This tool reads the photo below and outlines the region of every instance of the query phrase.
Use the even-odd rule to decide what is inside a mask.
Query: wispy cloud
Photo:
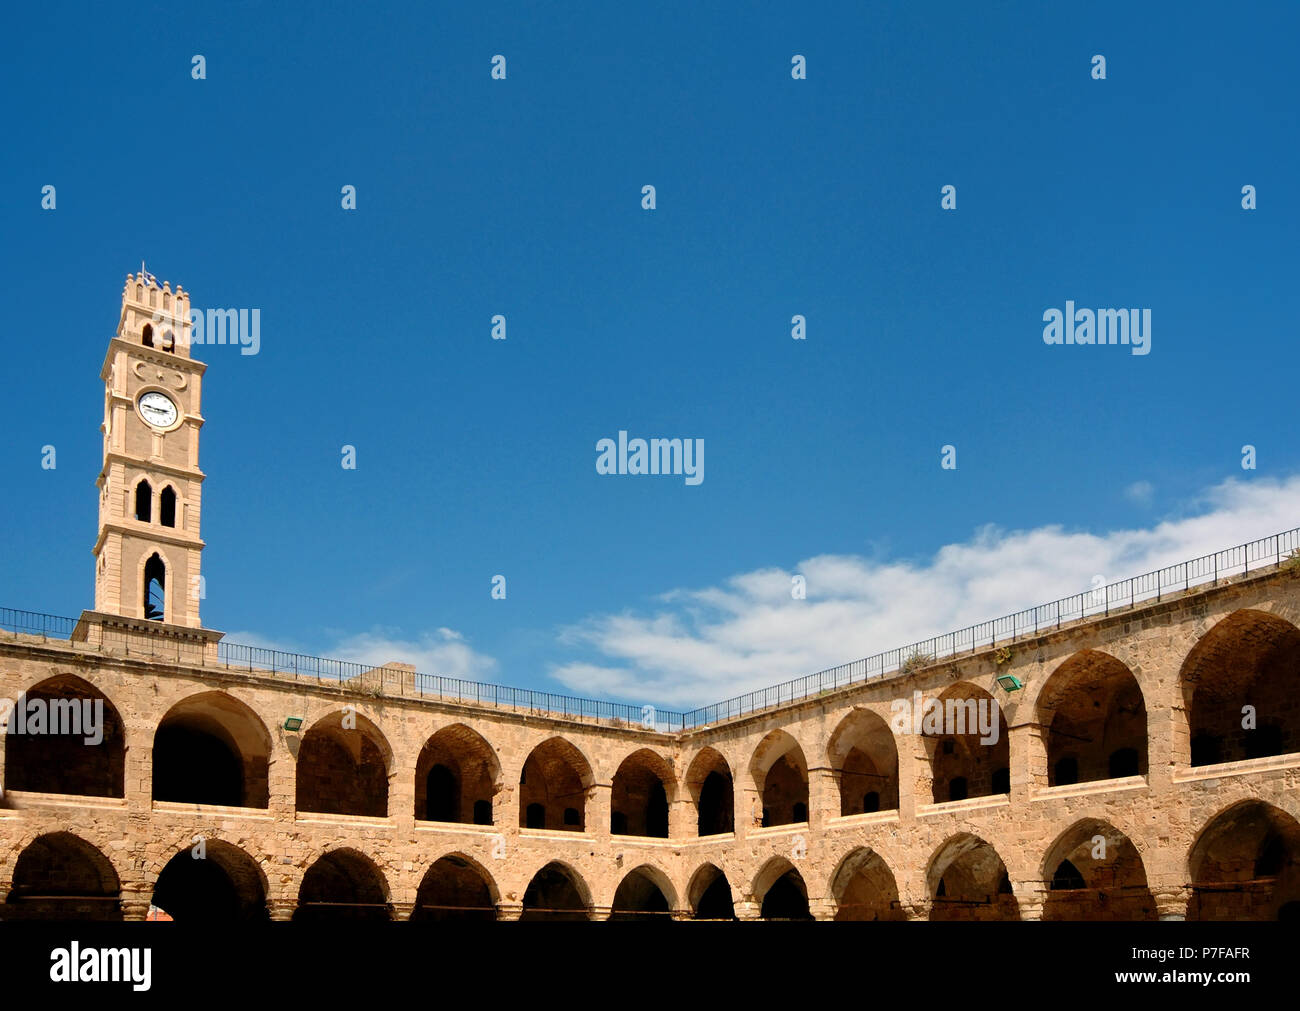
[[[419,672],[469,680],[492,680],[496,678],[498,665],[494,658],[473,649],[458,631],[442,627],[409,638],[385,628],[331,637],[326,643],[309,647],[283,641],[273,641],[256,633],[232,632],[225,637],[230,642],[270,649],[324,656],[333,659],[376,665],[391,662],[411,663]]]
[[[1124,491],[1125,497],[1137,504],[1145,506],[1150,505],[1153,499],[1155,490],[1154,486],[1150,481],[1140,480],[1129,485]]]
[[[943,546],[929,560],[884,562],[854,555],[822,555],[807,559],[792,568],[772,567],[734,575],[717,586],[666,592],[648,613],[598,613],[560,631],[561,645],[590,654],[583,660],[552,665],[550,674],[576,693],[685,707],[714,701],[1091,588],[1095,576],[1109,582],[1300,525],[1300,476],[1285,480],[1228,480],[1206,491],[1181,514],[1144,529],[1117,529],[1104,533],[1069,531],[1056,524],[1016,532],[984,527],[966,541]],[[792,599],[790,581],[796,573],[806,578],[807,598]]]

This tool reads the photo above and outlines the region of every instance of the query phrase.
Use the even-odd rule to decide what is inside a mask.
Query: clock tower
[[[201,411],[201,384],[206,365],[190,357],[190,297],[181,287],[159,282],[143,270],[126,278],[116,335],[111,339],[100,375],[104,381],[103,464],[97,483],[99,494],[98,534],[93,550],[95,561],[95,611],[83,613],[83,622],[126,626],[151,635],[168,634],[205,642],[213,633],[185,633],[202,628],[199,610],[203,592],[200,525],[203,476],[198,457]]]

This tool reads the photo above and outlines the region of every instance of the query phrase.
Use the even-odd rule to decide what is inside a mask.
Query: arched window
[[[151,522],[152,488],[147,480],[141,480],[137,486],[135,494],[135,505],[134,518],[140,522]]]
[[[146,347],[154,348],[153,333],[153,328],[151,324],[145,324],[142,331],[142,344]]]
[[[145,618],[151,620],[165,620],[165,565],[158,554],[154,553],[146,563],[144,570],[144,610]]]
[[[169,486],[163,489],[160,496],[160,524],[166,527],[176,527],[176,501],[177,497],[174,489]]]
[[[1085,880],[1077,868],[1069,859],[1062,861],[1055,872],[1050,886],[1052,890],[1074,890],[1086,888]]]

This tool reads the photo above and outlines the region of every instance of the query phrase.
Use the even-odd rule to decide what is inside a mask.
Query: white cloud
[[[1145,529],[1115,529],[1105,533],[1071,532],[1055,524],[1020,532],[983,527],[967,541],[943,546],[929,560],[883,562],[858,556],[826,555],[806,559],[791,570],[773,567],[734,575],[720,585],[698,589],[675,589],[661,595],[653,613],[599,613],[561,631],[560,643],[588,650],[589,660],[552,665],[551,674],[575,693],[686,707],[712,702],[1089,589],[1095,575],[1109,583],[1300,525],[1300,476],[1286,481],[1228,480],[1208,490],[1182,514]],[[791,599],[791,576],[797,573],[807,578],[807,600]]]
[[[1131,484],[1125,489],[1124,494],[1130,501],[1143,506],[1150,505],[1153,499],[1155,490],[1154,486],[1150,481],[1140,480]]]

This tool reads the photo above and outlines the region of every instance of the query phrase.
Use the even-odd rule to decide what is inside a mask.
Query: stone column
[[[272,898],[268,897],[266,901],[269,917],[274,922],[289,922],[297,908],[297,899],[280,897]]]
[[[503,922],[513,922],[519,920],[523,912],[523,903],[502,901],[497,904],[497,920]]]
[[[132,881],[122,883],[120,894],[120,905],[124,921],[146,921],[150,906],[153,888],[146,882],[140,881]]]
[[[756,921],[761,919],[761,903],[756,902],[751,897],[733,902],[735,915],[739,921]]]
[[[902,899],[900,903],[900,907],[908,921],[929,921],[932,904],[931,899]]]
[[[1018,905],[1020,918],[1024,921],[1039,921],[1043,920],[1043,915],[1047,893],[1041,881],[1033,881],[1023,883],[1013,882],[1013,892]]]
[[[835,771],[829,768],[823,767],[809,770],[809,779],[808,820],[810,829],[817,830],[823,826],[828,818],[838,816],[840,811],[839,778]]]
[[[690,797],[686,787],[682,784],[679,788],[680,797],[669,805],[669,839],[684,839],[695,838],[697,834],[698,818],[695,803]]]
[[[924,737],[910,733],[895,734],[899,762],[898,767],[899,806],[900,821],[905,823],[915,820],[917,808],[932,802],[932,775]]]
[[[1152,885],[1151,889],[1155,902],[1158,919],[1162,921],[1181,921],[1186,920],[1192,891],[1183,885]]]
[[[414,900],[409,901],[390,901],[389,905],[392,911],[392,920],[396,922],[405,922],[410,920],[416,904]]]
[[[1008,728],[1011,789],[1011,802],[1017,809],[1027,805],[1034,793],[1048,785],[1046,738],[1045,730],[1035,722],[1029,722]]]
[[[611,834],[612,796],[612,783],[597,783],[588,789],[585,813],[585,830],[587,834],[607,839]]]

